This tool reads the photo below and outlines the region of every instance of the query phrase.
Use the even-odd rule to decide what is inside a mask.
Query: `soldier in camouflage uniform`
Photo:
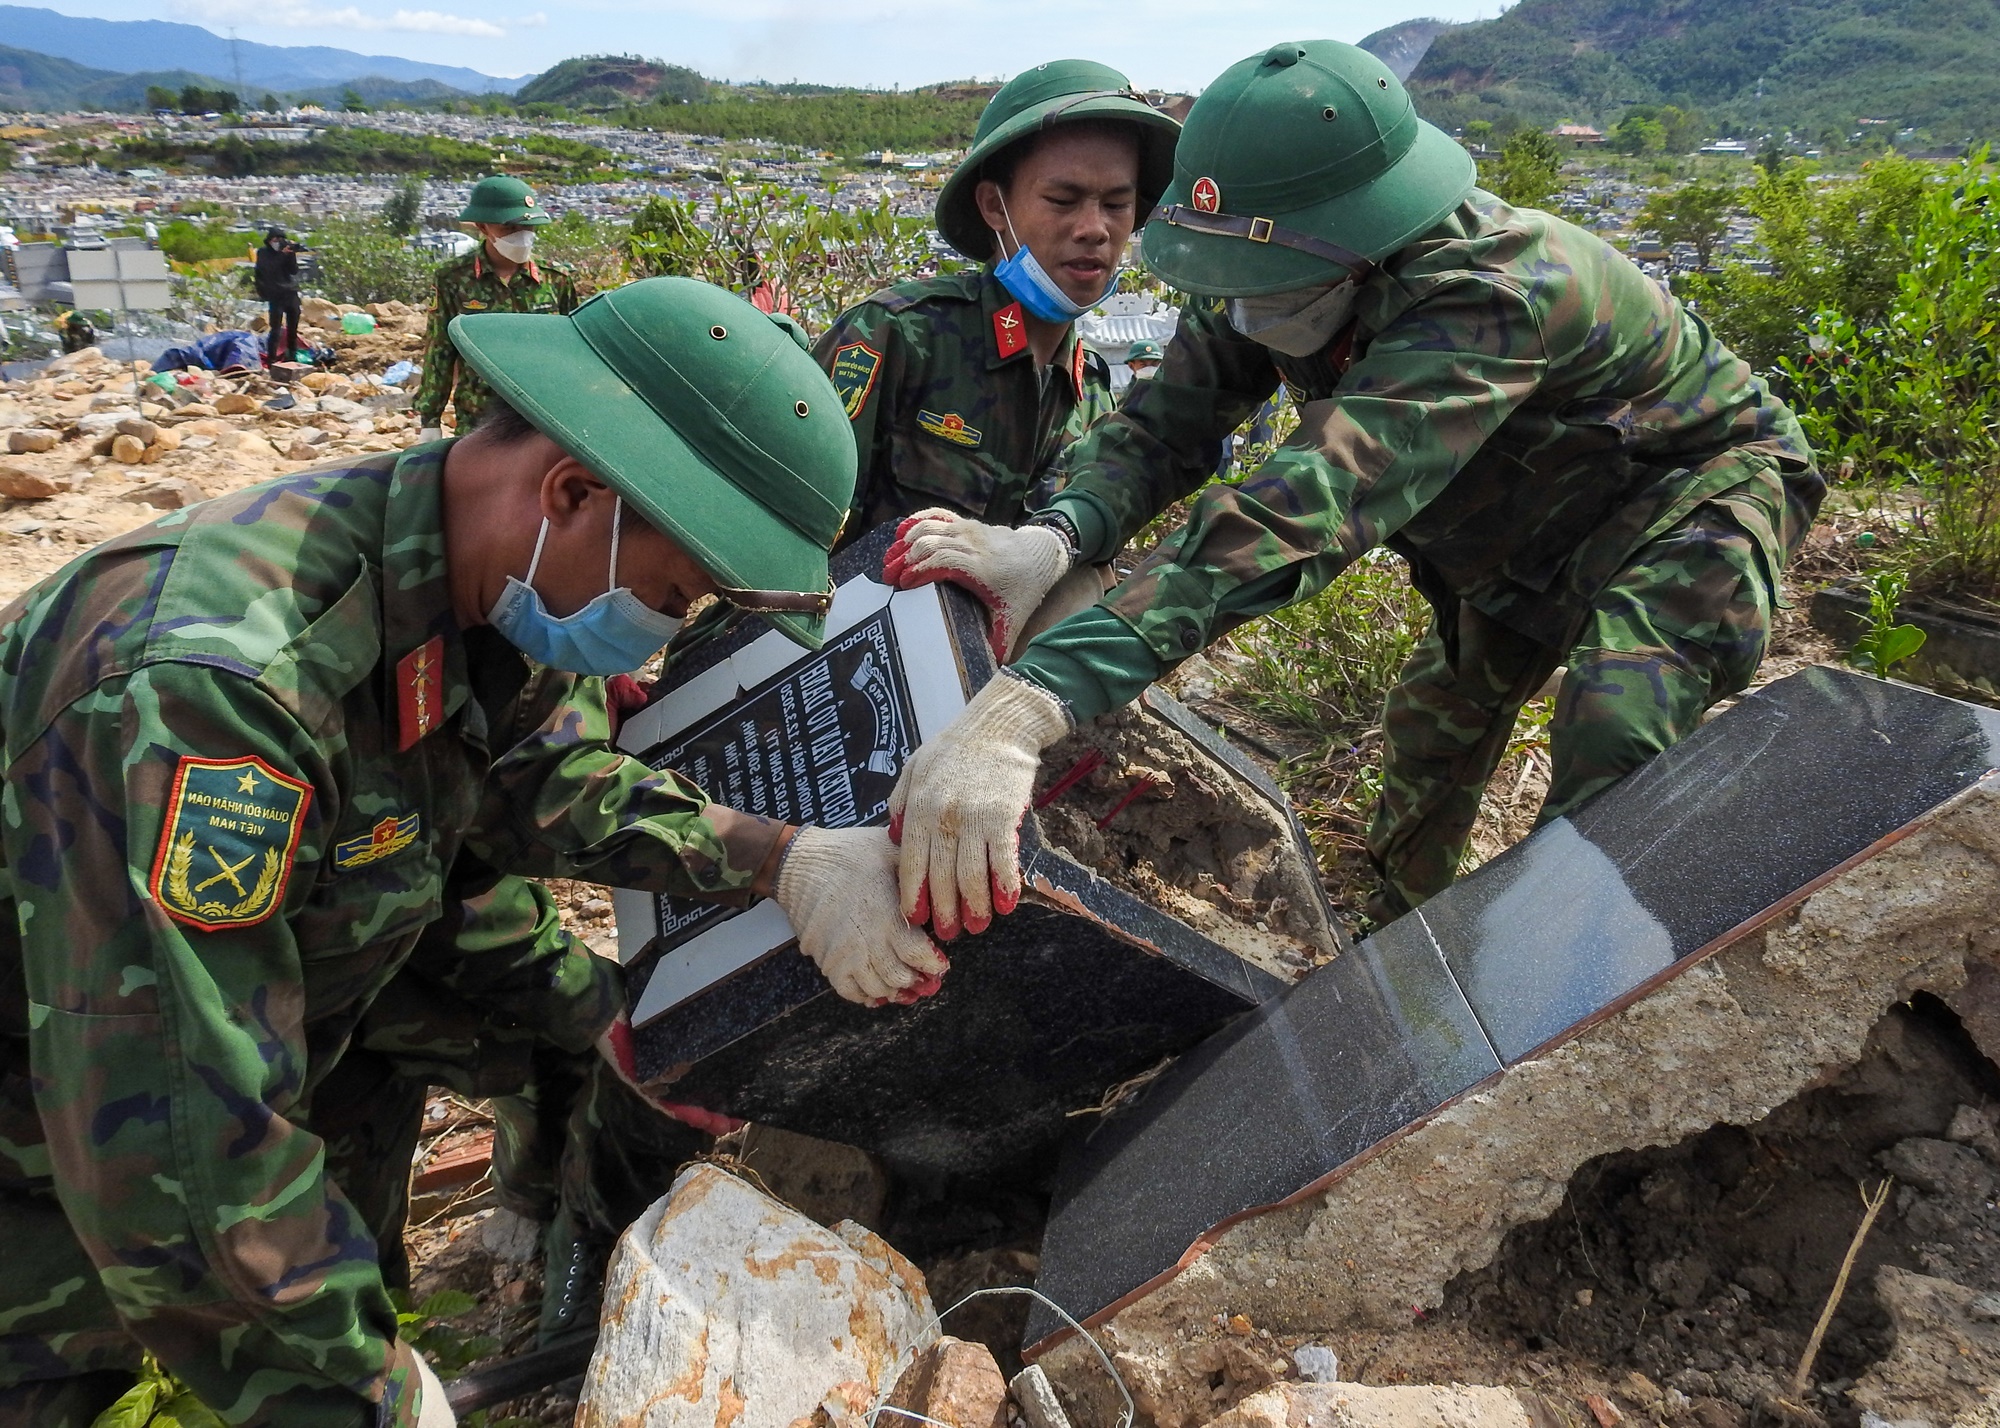
[[[1167,283],[1194,295],[1159,374],[1070,452],[1070,484],[1021,531],[967,533],[948,521],[914,532],[908,559],[1031,606],[1047,541],[1061,540],[1076,558],[1101,561],[1214,468],[1218,442],[1283,383],[1300,414],[1298,431],[1243,483],[1201,489],[1185,525],[1101,603],[1042,634],[906,772],[901,786],[904,904],[975,925],[987,916],[990,876],[1004,905],[1018,884],[1011,846],[1040,742],[1113,707],[1246,620],[1311,596],[1376,545],[1398,551],[1435,612],[1434,625],[1387,702],[1383,797],[1368,838],[1384,884],[1369,912],[1386,920],[1440,890],[1456,875],[1481,795],[1523,704],[1566,662],[1550,733],[1555,777],[1541,817],[1559,816],[1692,730],[1709,704],[1746,686],[1762,657],[1782,566],[1798,546],[1825,490],[1795,418],[1702,323],[1602,240],[1549,214],[1511,207],[1474,187],[1474,167],[1459,145],[1419,120],[1391,72],[1361,49],[1327,41],[1281,45],[1230,68],[1194,104],[1178,148],[1175,183],[1143,238],[1147,265]]]
[[[422,375],[413,403],[424,441],[441,437],[442,414],[448,404],[454,408],[457,431],[472,430],[491,395],[476,371],[460,361],[448,335],[451,322],[461,314],[488,312],[568,314],[580,303],[577,278],[566,265],[532,257],[532,231],[552,221],[527,183],[503,175],[486,178],[476,185],[458,219],[477,228],[482,244],[462,257],[440,266],[435,275],[436,292],[426,333]]]
[[[1040,65],[1004,85],[984,109],[972,148],[941,191],[934,216],[939,232],[977,268],[888,287],[843,314],[816,345],[816,355],[843,396],[862,457],[852,533],[933,506],[1009,525],[1054,492],[1056,459],[1085,429],[1112,409],[1109,368],[1076,337],[1074,321],[1110,291],[1133,228],[1152,208],[1169,179],[1177,124],[1133,93],[1126,77],[1105,65],[1073,60]],[[1035,275],[1023,275],[1024,258],[1007,259],[1026,250]]]
[[[626,1217],[663,1190],[685,1141],[631,1080],[621,971],[565,935],[538,876],[576,877],[738,903],[769,892],[843,996],[880,1001],[943,967],[897,910],[892,849],[881,830],[798,829],[715,805],[682,779],[612,751],[601,673],[647,659],[691,598],[716,592],[814,646],[828,600],[826,556],[853,492],[852,432],[796,329],[707,284],[663,277],[609,293],[571,316],[465,316],[451,330],[460,351],[505,400],[469,438],[292,474],[173,514],[90,552],[0,613],[0,858],[0,1327],[0,1424],[87,1425],[151,1353],[227,1422],[302,1428],[451,1423],[441,1389],[398,1334],[387,1289],[405,1280],[400,1235],[426,1083],[476,1095],[523,1092],[551,1074],[587,1084],[572,1128],[590,1133],[565,1171],[600,1188],[589,1213]]]

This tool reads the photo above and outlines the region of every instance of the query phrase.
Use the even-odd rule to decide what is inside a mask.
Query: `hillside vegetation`
[[[1791,131],[1811,142],[1845,141],[1869,119],[1928,131],[1943,143],[2000,134],[2000,0],[1769,0],[1749,6],[1737,0],[1523,0],[1497,19],[1453,27],[1438,34],[1409,81],[1425,115],[1449,127],[1510,114],[1539,125],[1570,117],[1608,128],[1628,105],[1669,103],[1699,110],[1724,131],[1751,134]]]

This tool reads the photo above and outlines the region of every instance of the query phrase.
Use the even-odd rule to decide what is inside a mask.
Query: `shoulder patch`
[[[836,348],[829,376],[842,401],[846,414],[852,421],[866,404],[878,377],[883,354],[865,342],[855,341]]]
[[[182,757],[176,771],[149,885],[155,900],[171,918],[203,930],[253,926],[266,920],[279,908],[293,865],[312,788],[254,756],[223,760]]]
[[[413,812],[399,817],[391,813],[379,820],[367,834],[343,841],[334,846],[331,862],[338,872],[380,861],[402,851],[414,843],[420,830],[420,815]]]
[[[983,435],[979,429],[968,426],[958,413],[937,413],[927,410],[920,410],[916,421],[921,429],[948,442],[967,448],[977,448],[981,443]]]

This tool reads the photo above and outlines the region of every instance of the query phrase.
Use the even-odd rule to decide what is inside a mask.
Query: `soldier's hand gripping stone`
[[[983,523],[938,507],[914,513],[902,522],[884,561],[883,580],[903,590],[942,580],[967,588],[986,605],[989,616],[989,639],[996,660],[1003,663],[1012,657],[1027,622],[1074,563],[1074,549],[1054,528],[1031,524],[1016,529]]]
[[[1519,709],[1559,666],[1567,666],[1550,726],[1553,778],[1541,819],[1562,815],[1697,727],[1705,708],[1748,685],[1765,648],[1782,565],[1799,546],[1825,489],[1795,418],[1747,367],[1662,288],[1594,234],[1479,191],[1465,149],[1418,117],[1403,87],[1374,55],[1330,40],[1278,44],[1229,68],[1194,103],[1176,149],[1174,180],[1142,237],[1147,267],[1190,298],[1158,373],[1069,449],[1066,484],[1033,519],[1060,525],[1083,563],[1105,562],[1162,510],[1192,494],[1188,520],[1102,601],[1033,636],[1008,670],[1079,721],[1107,712],[1244,622],[1315,595],[1349,565],[1380,545],[1401,555],[1435,619],[1385,707],[1383,791],[1367,840],[1383,882],[1368,911],[1379,921],[1398,915],[1450,883]],[[974,911],[1014,884],[1009,840],[1032,787],[1022,759],[1057,719],[997,683],[937,739],[940,756],[911,762],[902,788],[904,907]],[[1223,440],[1283,386],[1300,424],[1264,465],[1239,483],[1210,483]],[[955,531],[960,550],[1002,549],[982,531]],[[995,572],[970,556],[957,560],[975,589]],[[991,776],[976,767],[986,748],[1002,751]]]

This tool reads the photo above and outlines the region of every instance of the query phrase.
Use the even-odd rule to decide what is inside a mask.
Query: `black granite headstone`
[[[1076,1137],[1065,1151],[1037,1287],[1082,1322],[1104,1313],[1178,1265],[1205,1235],[1232,1218],[1313,1191],[1368,1148],[1551,1042],[1793,902],[1855,858],[2000,767],[2000,713],[1901,684],[1815,667],[1754,694],[1569,817],[1557,820],[1186,1056],[1131,1109]],[[1027,1331],[1030,1345],[1059,1329],[1054,1316],[1038,1308]]]
[[[909,1006],[866,1008],[840,1000],[796,947],[783,913],[769,902],[741,911],[628,892],[617,894],[621,955],[631,972],[638,1071],[665,1100],[859,1146],[911,1167],[974,1174],[1055,1149],[1073,1112],[1097,1104],[1108,1088],[1183,1050],[1281,991],[1284,983],[1044,843],[1032,816],[1022,830],[1023,906],[983,935],[963,937],[946,947],[953,964],[938,993]],[[842,827],[886,822],[886,801],[907,756],[995,672],[979,606],[951,586],[892,593],[875,581],[891,531],[884,527],[835,561],[839,589],[824,650],[808,656],[752,622],[677,659],[657,701],[627,724],[620,746],[654,764],[686,773],[724,804],[794,821]],[[1213,734],[1157,692],[1147,706],[1215,754]],[[1283,799],[1267,781],[1230,765],[1249,797]]]

